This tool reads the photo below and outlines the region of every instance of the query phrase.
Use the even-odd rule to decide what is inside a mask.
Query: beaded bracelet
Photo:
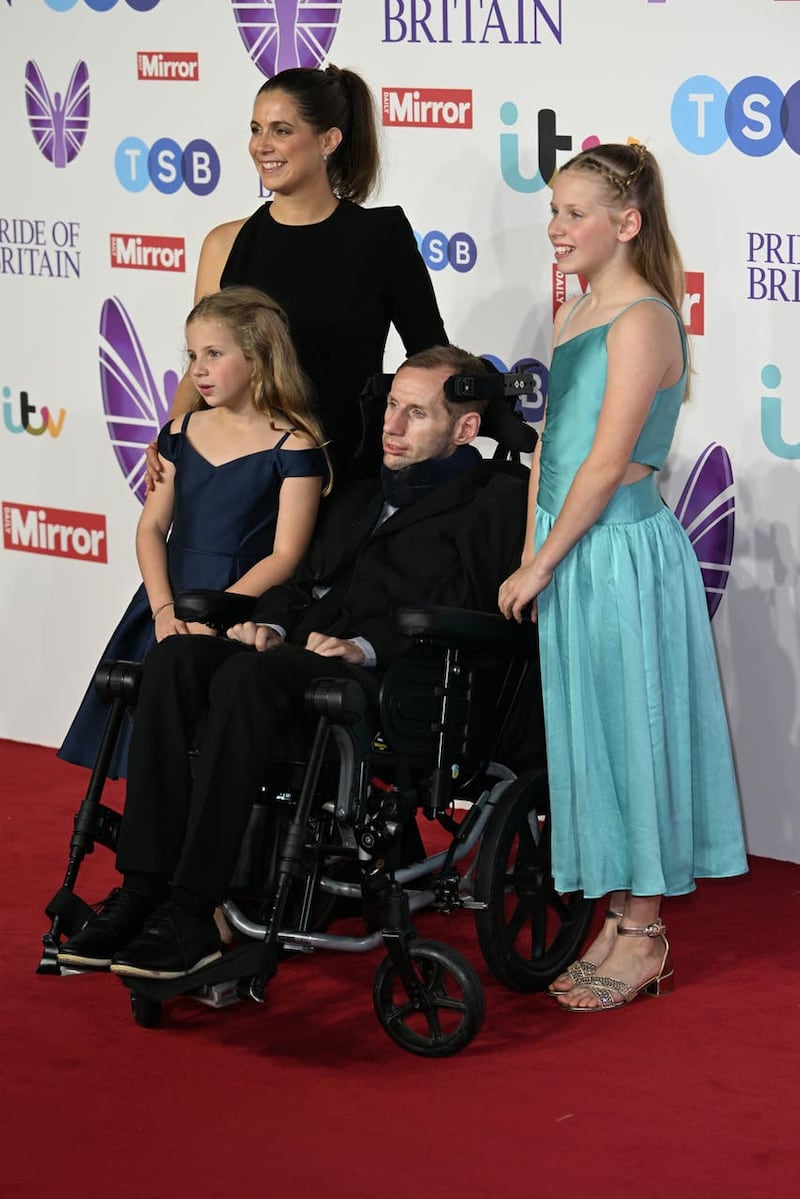
[[[152,618],[155,622],[157,615],[167,607],[173,605],[175,601],[167,601],[156,609],[152,613]]]

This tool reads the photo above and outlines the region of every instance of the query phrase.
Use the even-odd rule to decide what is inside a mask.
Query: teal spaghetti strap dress
[[[684,529],[661,499],[653,473],[634,484],[619,487],[600,517],[558,565],[549,584],[537,599],[552,820],[552,861],[556,890],[598,897],[617,889],[639,895],[677,895],[693,891],[697,877],[724,877],[743,873],[747,867],[738,793],[714,647],[699,565]],[[606,338],[613,321],[557,344],[552,359],[537,501],[535,540],[541,545],[555,521],[575,475],[592,446],[605,388],[607,369]],[[670,447],[685,389],[686,370],[678,383],[657,393],[630,460],[660,469]],[[675,312],[685,347],[684,327]],[[653,297],[634,303],[663,301]]]

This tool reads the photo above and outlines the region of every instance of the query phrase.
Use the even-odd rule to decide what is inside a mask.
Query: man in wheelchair
[[[126,977],[173,979],[195,972],[220,955],[221,944],[213,910],[225,898],[250,813],[277,738],[309,719],[302,706],[308,685],[321,678],[356,679],[374,705],[383,672],[409,648],[410,639],[396,629],[392,609],[433,604],[495,612],[498,585],[519,558],[525,525],[527,485],[523,469],[503,470],[483,458],[472,444],[488,401],[474,399],[474,387],[452,387],[454,376],[474,380],[487,372],[487,364],[459,348],[439,346],[409,358],[396,373],[388,396],[383,426],[383,465],[380,477],[352,482],[326,504],[305,563],[292,583],[271,589],[257,600],[251,620],[231,627],[224,636],[173,636],[156,645],[144,664],[131,745],[126,802],[117,847],[117,867],[124,879],[80,930],[59,948],[58,962],[69,968],[109,969]],[[199,753],[190,761],[200,735]]]

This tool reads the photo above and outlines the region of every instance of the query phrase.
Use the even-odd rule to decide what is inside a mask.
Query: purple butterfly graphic
[[[141,503],[145,502],[146,488],[144,464],[146,447],[156,436],[166,419],[178,381],[178,374],[170,369],[163,374],[163,395],[155,382],[140,340],[130,317],[119,299],[111,298],[104,302],[100,320],[100,374],[103,405],[108,433],[125,480]]]
[[[30,59],[25,66],[25,98],[27,115],[36,144],[46,159],[58,168],[63,168],[76,157],[83,145],[87,134],[90,108],[90,90],[87,64],[81,60],[75,65],[63,102],[60,92],[55,92],[52,98],[39,67]]]
[[[332,42],[337,27],[343,0],[232,0],[235,19],[242,40],[254,64],[268,78],[287,68],[304,67],[317,68],[323,60]]]
[[[722,598],[728,577],[733,549],[735,514],[732,465],[726,450],[718,444],[712,442],[704,450],[693,467],[675,508],[675,514],[687,533],[700,563],[706,594],[709,617],[713,616]]]

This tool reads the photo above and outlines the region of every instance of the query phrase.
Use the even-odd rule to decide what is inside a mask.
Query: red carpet
[[[420,930],[458,947],[478,967],[485,986],[487,1014],[481,1034],[461,1055],[441,1061],[417,1059],[395,1047],[376,1022],[371,1003],[371,980],[381,955],[318,954],[283,966],[262,1007],[246,1004],[215,1012],[183,998],[165,1007],[163,1027],[149,1032],[132,1023],[125,988],[109,976],[44,977],[34,974],[47,921],[41,910],[62,881],[72,814],[82,797],[87,774],[57,761],[52,750],[0,741],[4,955],[2,1010],[4,1111],[0,1187],[3,1195],[71,1198],[266,1195],[398,1199],[423,1193],[485,1199],[566,1199],[786,1197],[798,1194],[798,1064],[800,1060],[800,866],[756,858],[744,879],[701,883],[696,894],[665,905],[676,965],[676,991],[660,1000],[641,998],[628,1008],[583,1019],[565,1014],[544,996],[513,995],[494,982],[481,962],[469,914],[424,917]],[[90,900],[104,895],[112,879],[111,856],[101,848],[84,864],[80,890]]]

